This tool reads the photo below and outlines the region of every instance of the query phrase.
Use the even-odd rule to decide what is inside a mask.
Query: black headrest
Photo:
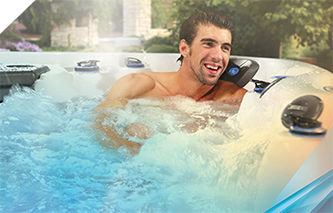
[[[227,67],[223,74],[221,75],[220,80],[223,80],[235,83],[236,84],[241,87],[243,87],[251,80],[258,70],[259,69],[259,65],[256,61],[249,59],[230,57],[230,59]]]

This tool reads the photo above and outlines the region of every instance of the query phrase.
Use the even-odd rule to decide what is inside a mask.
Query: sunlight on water
[[[229,212],[250,211],[253,207],[257,189],[256,176],[268,141],[248,141],[244,133],[233,126],[232,118],[239,108],[211,103],[197,103],[191,99],[179,96],[164,99],[150,98],[131,100],[124,109],[110,109],[110,113],[103,125],[116,125],[118,133],[123,134],[126,127],[133,123],[142,123],[147,125],[155,132],[154,136],[146,140],[136,140],[143,144],[140,154],[133,157],[126,154],[121,150],[115,151],[101,146],[91,126],[90,112],[101,100],[81,100],[58,103],[28,88],[13,88],[11,96],[7,96],[0,106],[0,138],[1,144],[0,181],[0,212],[176,212]],[[230,122],[224,122],[229,118]]]

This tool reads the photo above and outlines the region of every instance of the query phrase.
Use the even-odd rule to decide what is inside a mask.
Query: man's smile
[[[216,64],[206,63],[203,65],[208,69],[210,73],[214,74],[218,73],[221,68],[222,70],[222,66]]]

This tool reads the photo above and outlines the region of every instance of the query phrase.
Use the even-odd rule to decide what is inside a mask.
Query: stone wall
[[[142,37],[146,39],[150,38],[151,22],[151,0],[123,0],[123,15],[124,19],[123,26],[123,36],[125,37],[129,37],[133,36]]]
[[[151,0],[123,0],[123,37],[139,37],[142,39],[149,39],[156,35],[161,36],[167,36],[171,33],[164,29],[151,29]],[[62,46],[67,47],[82,46],[90,46],[97,45],[99,40],[98,29],[98,20],[92,18],[91,14],[89,14],[81,20],[72,19],[69,25],[56,26],[51,32],[51,46],[56,47]],[[57,10],[57,4],[53,4],[52,8],[55,13]]]
[[[84,24],[75,19],[71,20],[69,25],[63,25],[54,27],[51,33],[51,47],[57,47],[61,46],[65,47],[84,46],[93,46],[98,44],[98,20],[93,18],[89,13],[85,19]]]

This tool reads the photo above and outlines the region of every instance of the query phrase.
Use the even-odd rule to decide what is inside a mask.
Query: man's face
[[[231,47],[231,43],[232,37],[230,31],[226,29],[222,29],[213,25],[199,25],[197,35],[193,41],[190,47],[189,56],[190,67],[193,71],[197,77],[200,82],[206,85],[215,85],[226,68],[230,57]]]

